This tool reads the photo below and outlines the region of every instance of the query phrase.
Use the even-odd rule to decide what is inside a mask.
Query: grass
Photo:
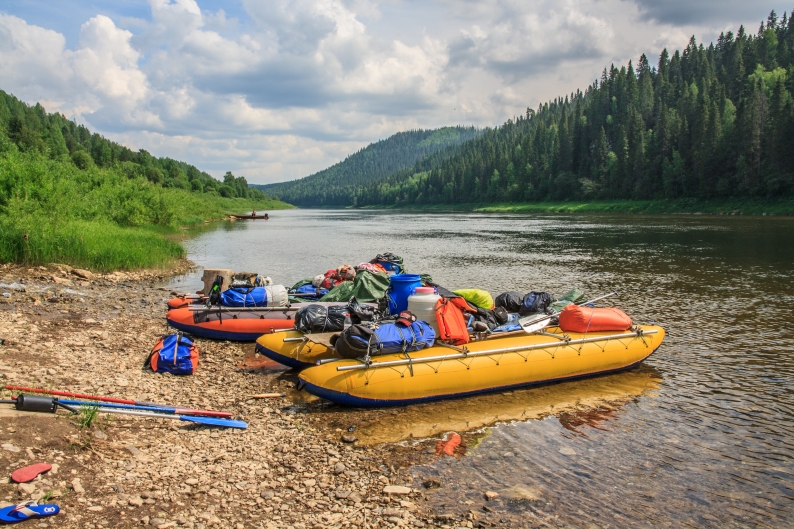
[[[32,265],[60,262],[101,272],[165,267],[185,254],[184,250],[171,236],[179,232],[181,227],[203,224],[207,220],[218,219],[229,213],[241,213],[255,209],[262,211],[292,207],[274,199],[260,200],[222,197],[216,194],[191,192],[181,189],[160,187],[142,178],[129,178],[118,169],[92,167],[81,171],[68,159],[52,160],[37,154],[21,153],[13,150],[0,154],[0,262],[14,262]]]
[[[700,214],[777,215],[794,215],[794,198],[748,198],[746,199],[716,199],[710,200],[690,199],[637,201],[627,200],[552,202],[520,203],[435,204],[390,206],[384,209],[397,209],[409,211],[452,211],[475,212],[532,213],[622,213],[667,214],[681,213]],[[372,210],[384,208],[372,206]]]
[[[94,423],[98,417],[99,411],[99,406],[91,404],[92,405],[80,405],[76,419],[77,425],[82,429],[90,428]]]

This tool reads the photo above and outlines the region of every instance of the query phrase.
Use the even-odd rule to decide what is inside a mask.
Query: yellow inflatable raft
[[[256,341],[255,351],[260,354],[277,362],[292,368],[301,369],[313,366],[320,360],[334,359],[339,357],[329,346],[328,339],[335,333],[311,334],[305,335],[301,332],[296,330],[286,330],[262,335]]]
[[[356,406],[389,406],[436,400],[540,384],[614,372],[634,367],[651,355],[660,345],[665,335],[665,330],[657,326],[637,326],[627,331],[588,333],[562,333],[559,328],[550,328],[549,332],[530,334],[521,333],[469,343],[464,347],[436,346],[407,354],[394,354],[372,357],[370,361],[342,359],[327,361],[304,370],[299,374],[301,388],[322,398],[341,404]],[[302,340],[297,333],[292,342],[281,340],[282,346],[304,346],[298,356],[301,364],[309,363],[312,356],[317,355],[314,361],[333,356],[326,347],[307,347],[311,342]],[[274,340],[278,333],[259,338]]]

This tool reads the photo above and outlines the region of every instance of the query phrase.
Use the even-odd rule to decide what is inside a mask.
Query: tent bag
[[[616,308],[594,308],[575,305],[569,305],[562,310],[559,316],[559,326],[563,332],[576,332],[580,333],[610,331],[623,331],[629,329],[632,324],[631,318],[624,312]]]
[[[469,342],[469,334],[463,312],[452,300],[446,298],[442,298],[437,301],[435,308],[439,333],[438,338],[443,341],[455,345],[461,345]]]
[[[453,291],[453,293],[462,297],[474,305],[483,309],[492,310],[494,307],[494,301],[490,293],[484,290],[478,289],[462,289]]]
[[[193,342],[188,338],[180,335],[170,334],[159,338],[154,347],[144,366],[148,366],[155,372],[167,372],[176,375],[189,375],[193,374],[198,365],[199,351]]]
[[[288,295],[284,285],[272,285],[261,287],[233,287],[221,293],[220,296],[221,305],[232,307],[279,307],[288,305]]]
[[[511,292],[506,292],[497,296],[494,302],[495,307],[503,307],[508,313],[516,313],[520,311],[523,300],[523,296],[520,292],[510,291]]]
[[[552,302],[552,296],[545,292],[540,292],[532,291],[524,296],[519,312],[522,316],[537,313],[546,312],[546,310]]]
[[[343,330],[344,326],[344,322],[347,314],[347,307],[343,306],[333,306],[327,307],[315,304],[311,304],[298,310],[295,316],[295,328],[304,333],[338,332]]]
[[[328,293],[328,290],[320,288],[319,291],[319,296],[317,294],[318,289],[314,287],[310,282],[292,290],[290,293],[295,294],[314,294],[317,298],[323,296]],[[305,299],[309,299],[306,297],[301,295]]]
[[[358,358],[368,355],[372,356],[416,351],[433,346],[435,339],[435,333],[430,325],[422,321],[415,321],[409,327],[392,323],[379,325],[374,331],[362,325],[352,325],[341,333],[335,344],[336,351],[344,358]]]

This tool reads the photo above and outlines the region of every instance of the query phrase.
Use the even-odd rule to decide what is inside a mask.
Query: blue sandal
[[[52,504],[42,504],[40,505],[32,501],[25,503],[4,507],[0,511],[0,523],[5,524],[9,524],[21,522],[33,518],[41,518],[55,515],[59,513],[60,509],[58,505]]]

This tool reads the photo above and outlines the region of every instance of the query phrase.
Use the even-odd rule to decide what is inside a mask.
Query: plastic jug
[[[426,321],[434,329],[437,337],[439,332],[435,308],[436,303],[441,297],[436,293],[434,288],[430,287],[416,287],[407,300],[407,309],[414,314],[418,320]]]

